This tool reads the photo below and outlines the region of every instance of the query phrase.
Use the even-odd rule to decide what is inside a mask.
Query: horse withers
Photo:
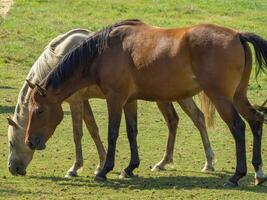
[[[253,134],[253,156],[252,161],[255,171],[255,183],[260,184],[266,180],[262,167],[261,147],[262,129],[264,117],[258,113],[248,101],[246,93],[252,67],[252,57],[248,43],[253,44],[258,63],[256,72],[265,71],[267,64],[267,41],[252,33],[243,33],[217,25],[205,24],[184,28],[164,29],[148,25],[138,20],[126,20],[115,24],[96,33],[78,47],[71,51],[49,75],[36,87],[31,95],[29,106],[30,113],[25,142],[29,147],[42,149],[62,119],[63,115],[61,104],[63,100],[67,98],[76,91],[89,85],[98,85],[107,100],[109,122],[108,123],[108,147],[107,156],[104,167],[96,176],[96,180],[105,180],[107,173],[113,169],[116,149],[116,142],[118,137],[123,107],[127,103],[140,99],[152,101],[174,101],[190,97],[202,91],[210,98],[222,118],[228,126],[234,138],[236,146],[236,159],[237,163],[235,172],[225,186],[237,186],[240,179],[247,174],[245,139],[245,124],[240,115],[248,121]],[[131,160],[139,155],[135,144],[131,149]],[[129,139],[130,143],[136,144],[136,137],[132,135]]]

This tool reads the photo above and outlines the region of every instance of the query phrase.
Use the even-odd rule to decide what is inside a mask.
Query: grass
[[[222,185],[234,171],[235,162],[234,147],[234,142],[226,126],[218,116],[216,120],[216,128],[208,132],[217,158],[215,173],[203,174],[200,170],[204,162],[204,154],[199,134],[187,116],[176,106],[180,119],[177,141],[176,141],[173,167],[168,167],[166,171],[155,173],[150,172],[151,166],[161,159],[164,149],[167,130],[162,117],[156,107],[155,103],[140,101],[138,117],[139,121],[139,133],[138,140],[141,159],[141,166],[135,171],[140,177],[130,180],[118,180],[118,174],[129,162],[129,150],[123,119],[116,154],[116,164],[114,170],[109,174],[107,183],[97,183],[93,181],[93,173],[98,161],[95,148],[85,129],[83,143],[85,161],[83,169],[80,173],[80,177],[71,180],[63,178],[65,173],[72,163],[74,155],[74,145],[72,139],[71,119],[68,110],[68,106],[64,104],[65,115],[64,119],[57,129],[52,139],[48,142],[46,151],[36,152],[33,160],[28,169],[26,177],[14,177],[10,175],[6,167],[8,152],[6,115],[13,112],[19,90],[32,64],[52,38],[72,28],[83,27],[94,31],[121,19],[132,18],[139,18],[156,26],[170,27],[187,26],[198,23],[216,23],[243,31],[251,31],[267,38],[267,2],[263,0],[237,0],[233,1],[227,0],[222,1],[214,0],[147,1],[119,0],[108,1],[78,0],[71,1],[65,0],[17,0],[6,18],[0,20],[0,148],[0,199],[163,199],[266,199],[267,186],[254,187],[251,182],[253,181],[253,169],[251,163],[251,148],[252,140],[250,130],[247,130],[247,144],[249,173],[240,183],[240,187],[235,189],[224,189]],[[256,82],[252,77],[248,93],[250,99],[253,104],[259,104],[265,100],[267,92],[267,76],[262,75]],[[106,144],[107,114],[105,102],[101,100],[90,100],[97,120],[104,143]],[[266,141],[267,137],[264,129],[263,146],[263,158],[266,163],[267,150]]]

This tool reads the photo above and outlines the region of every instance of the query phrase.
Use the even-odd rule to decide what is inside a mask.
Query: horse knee
[[[110,131],[108,137],[108,141],[111,143],[115,143],[117,141],[118,135],[118,131],[117,131],[113,129],[111,130]]]
[[[83,136],[83,132],[81,131],[75,131],[74,134],[74,141],[75,143],[80,142]]]
[[[173,117],[169,119],[167,123],[168,123],[168,126],[170,130],[176,130],[179,122],[179,118],[177,114],[173,115]]]

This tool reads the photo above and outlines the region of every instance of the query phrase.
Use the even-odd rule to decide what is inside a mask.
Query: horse
[[[73,137],[75,145],[75,152],[76,156],[73,164],[67,172],[65,177],[74,177],[78,176],[78,171],[83,165],[83,158],[81,140],[83,135],[82,126],[82,120],[84,121],[95,144],[99,155],[99,163],[95,171],[96,174],[103,166],[106,155],[106,152],[100,139],[99,132],[88,98],[105,98],[99,89],[91,86],[85,89],[81,89],[66,100],[70,107],[73,125]],[[27,147],[24,142],[24,137],[29,115],[28,110],[28,106],[31,89],[26,82],[21,89],[13,117],[7,118],[9,123],[8,134],[10,148],[8,162],[8,168],[13,175],[17,174],[22,175],[26,175],[26,169],[33,157],[34,151]],[[62,58],[74,48],[83,42],[93,33],[84,29],[73,29],[52,39],[45,49],[33,65],[26,79],[34,83],[39,83],[51,70],[55,68]],[[204,118],[202,113],[195,104],[192,99],[184,100],[178,102],[183,109],[193,121],[200,132],[205,150],[206,158],[205,164],[202,171],[214,171],[213,163],[214,155],[211,147],[204,122]],[[173,105],[169,103],[158,102],[158,107],[165,119],[169,129],[168,144],[166,148],[166,152],[160,162],[154,165],[151,171],[156,171],[164,169],[165,165],[173,161],[173,151],[176,131],[178,124],[178,116],[174,109]],[[205,97],[201,95],[200,99],[202,104],[201,106],[206,109],[206,116],[212,116],[214,111],[212,107],[210,108],[207,100],[203,99]],[[212,123],[212,118],[205,121],[208,123]],[[126,107],[125,111],[129,112]]]
[[[255,184],[259,185],[267,180],[262,168],[263,166],[261,152],[262,129],[264,118],[250,103],[247,97],[247,91],[252,65],[252,54],[248,42],[253,45],[257,61],[256,74],[263,72],[267,69],[267,41],[253,33],[241,32],[228,28],[212,24],[200,24],[188,27],[172,28],[160,28],[145,23],[139,20],[134,19],[118,22],[97,32],[63,58],[59,64],[40,84],[36,84],[30,97],[29,110],[29,122],[26,132],[25,143],[32,149],[44,150],[46,141],[50,138],[63,117],[63,113],[61,105],[63,100],[67,98],[76,91],[89,85],[97,85],[104,95],[107,102],[108,114],[108,144],[107,155],[104,166],[100,172],[95,175],[95,181],[105,181],[107,173],[113,169],[116,149],[116,142],[118,138],[123,106],[130,103],[132,108],[136,108],[136,100],[140,99],[150,101],[175,101],[193,96],[202,91],[206,94],[214,105],[220,116],[227,125],[235,141],[236,153],[236,168],[234,173],[224,185],[226,187],[237,187],[239,180],[247,174],[246,152],[245,145],[245,124],[241,116],[248,122],[253,134],[253,155],[252,162],[255,172]],[[134,169],[139,166],[139,160],[136,136],[136,124],[130,122],[128,137],[131,148],[130,171],[124,171],[127,175],[131,176]]]

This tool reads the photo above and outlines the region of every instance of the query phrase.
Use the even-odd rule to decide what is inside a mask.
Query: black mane
[[[130,19],[128,20],[120,21],[97,32],[91,36],[85,41],[68,53],[64,57],[60,62],[57,67],[52,70],[48,75],[45,80],[45,88],[51,87],[56,88],[62,83],[71,77],[75,71],[80,69],[80,68],[84,67],[83,75],[87,72],[93,62],[93,60],[109,47],[109,39],[110,39],[109,35],[112,30],[117,27],[125,25],[136,25],[142,23],[140,20],[134,19]]]

